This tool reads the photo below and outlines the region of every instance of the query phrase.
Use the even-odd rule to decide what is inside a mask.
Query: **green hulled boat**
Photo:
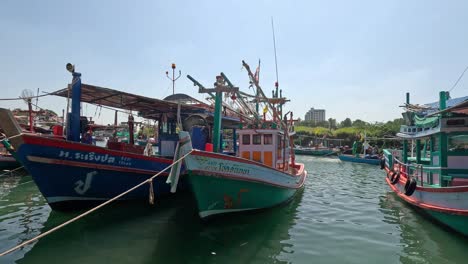
[[[409,101],[409,94],[407,94],[406,105],[406,111],[403,115],[406,124],[402,126],[397,136],[403,140],[403,151],[384,149],[385,162],[381,166],[387,173],[386,182],[395,193],[405,201],[414,206],[421,209],[434,219],[460,233],[468,236],[468,97],[447,99],[449,93],[444,91],[439,93],[439,102],[425,105],[412,105]],[[409,148],[414,145],[414,149]]]
[[[337,152],[332,149],[328,148],[311,148],[298,147],[294,148],[294,153],[299,155],[303,155],[322,156],[326,156],[337,155]]]
[[[180,130],[177,157],[188,154],[185,159],[185,168],[188,173],[188,178],[197,202],[200,217],[204,218],[213,215],[268,208],[281,204],[290,200],[298,190],[302,188],[305,182],[307,174],[303,164],[295,163],[290,137],[294,134],[291,130],[292,124],[292,114],[290,120],[285,116],[282,120],[276,114],[269,121],[264,114],[263,119],[257,115],[255,119],[245,122],[240,129],[233,129],[233,134],[239,138],[239,147],[235,151],[235,155],[227,155],[221,152],[220,145],[221,109],[222,91],[236,93],[238,88],[233,87],[223,74],[217,78],[215,89],[206,89],[216,92],[215,122],[213,134],[213,152],[192,149],[190,134]],[[267,103],[270,109],[274,109],[273,113],[282,113],[280,108],[288,100],[278,97],[266,98],[257,82],[251,73],[248,65],[243,63],[261,96],[261,101]],[[173,182],[176,177],[173,170],[168,180]],[[205,89],[198,82],[194,81],[195,84],[200,86],[201,90]],[[246,105],[246,101],[240,103]]]

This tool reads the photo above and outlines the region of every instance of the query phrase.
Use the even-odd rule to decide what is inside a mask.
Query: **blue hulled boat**
[[[363,157],[357,157],[353,155],[350,155],[342,154],[338,156],[341,161],[351,162],[368,164],[375,165],[379,165],[381,161],[380,160],[380,159],[374,157],[370,157],[366,158],[367,157],[361,158]]]
[[[194,120],[193,116],[210,115],[209,105],[203,104],[183,104],[165,100],[160,100],[91,85],[81,84],[81,74],[74,71],[74,66],[67,64],[67,69],[72,72],[73,80],[70,89],[66,88],[52,94],[66,98],[71,91],[72,97],[72,108],[67,117],[67,127],[68,132],[66,136],[55,135],[50,137],[23,133],[9,110],[0,108],[0,125],[3,129],[18,159],[31,175],[42,194],[53,209],[74,209],[85,206],[90,206],[107,200],[127,190],[144,181],[167,167],[171,164],[178,138],[176,130],[177,112],[182,120]],[[159,121],[158,153],[153,156],[151,143],[146,147],[135,145],[133,135],[133,116],[129,116],[130,143],[109,140],[106,147],[95,146],[91,144],[92,140],[86,142],[86,119],[80,116],[80,106],[81,102],[91,103],[100,106],[137,111],[140,117]],[[166,184],[167,174],[155,178],[152,186],[156,197],[168,194],[172,191],[170,185]],[[148,199],[149,193],[149,186],[144,186],[123,197],[127,199]],[[196,122],[186,122],[184,129],[196,134]],[[203,137],[197,137],[195,144],[204,146]],[[185,186],[183,178],[179,187]]]

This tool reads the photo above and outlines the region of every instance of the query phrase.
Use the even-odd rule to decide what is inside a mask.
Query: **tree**
[[[356,120],[352,122],[352,126],[361,128],[365,127],[368,123],[359,119]]]
[[[346,128],[344,127],[350,127],[352,126],[352,122],[350,118],[347,118],[340,123],[340,127]]]

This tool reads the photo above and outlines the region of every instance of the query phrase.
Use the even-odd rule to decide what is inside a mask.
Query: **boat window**
[[[280,158],[282,157],[282,148],[281,144],[282,140],[280,135],[278,135],[277,138],[277,157]]]
[[[274,142],[271,141],[273,141],[272,137],[273,139],[273,135],[271,134],[265,134],[264,137],[264,145],[270,145]]]
[[[462,152],[468,151],[468,135],[450,135],[448,138],[448,149],[451,151],[464,151]]]
[[[464,126],[465,124],[465,120],[463,119],[450,119],[446,121],[446,124],[449,126]]]
[[[161,128],[161,133],[168,133],[169,131],[167,122],[165,122],[161,124],[162,126],[161,125],[162,130]]]
[[[435,151],[439,151],[439,138],[437,137],[432,137],[432,149],[433,153]]]
[[[253,140],[252,140],[254,145],[261,145],[261,134],[255,134],[257,135],[253,135]]]
[[[248,135],[242,135],[242,144],[245,145],[250,145],[250,134],[246,134]]]

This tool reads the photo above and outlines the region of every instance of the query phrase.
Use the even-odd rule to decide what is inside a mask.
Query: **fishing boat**
[[[196,105],[182,104],[156,99],[92,85],[81,83],[81,74],[74,71],[74,67],[70,64],[66,66],[73,76],[72,84],[67,88],[54,92],[53,95],[67,98],[71,94],[71,112],[67,117],[67,123],[66,136],[43,136],[35,134],[25,133],[20,127],[9,110],[0,108],[0,124],[9,140],[11,145],[10,150],[15,152],[19,160],[31,175],[42,194],[53,209],[74,209],[91,206],[109,199],[127,190],[144,181],[172,164],[172,159],[178,138],[176,131],[176,119],[179,112],[187,131],[195,131],[196,122],[189,122],[194,115],[209,115],[208,105]],[[89,141],[85,143],[87,119],[80,116],[80,106],[81,102],[94,104],[100,107],[110,107],[114,109],[124,109],[136,111],[140,117],[159,121],[158,153],[151,155],[152,145],[147,148],[135,145],[133,135],[133,116],[129,114],[129,143],[119,142],[113,139],[108,141],[106,146],[95,146]],[[148,199],[150,189],[154,194],[156,198],[170,193],[172,187],[166,183],[167,173],[163,173],[160,177],[156,177],[150,187],[142,187],[126,195],[123,199]],[[197,138],[197,143],[205,139]],[[181,187],[185,184],[182,180]]]
[[[240,138],[238,149],[234,156],[223,154],[220,145],[220,131],[217,127],[221,121],[221,107],[215,108],[215,122],[213,134],[213,152],[194,149],[192,147],[190,134],[184,131],[179,134],[180,138],[178,156],[188,154],[185,160],[190,185],[196,199],[200,218],[204,218],[220,214],[269,208],[289,201],[299,189],[303,187],[307,174],[303,164],[296,163],[292,149],[292,115],[288,121],[287,114],[281,119],[282,106],[287,100],[282,97],[278,97],[278,90],[273,98],[266,98],[247,64],[243,61],[243,66],[247,69],[251,81],[257,88],[256,102],[265,102],[273,112],[273,120],[266,119],[266,108],[264,108],[264,115],[261,119],[257,114],[254,123],[244,123],[242,127],[232,132]],[[225,75],[221,73],[218,77],[214,89],[206,89],[199,87],[201,92],[208,90],[216,93],[216,105],[220,107],[222,99],[222,92],[238,93],[238,89],[232,85]],[[246,105],[239,96],[234,96],[242,101],[241,105]]]
[[[449,93],[442,90],[439,94],[439,102],[424,105],[410,104],[409,92],[406,96],[406,110],[403,114],[405,124],[401,126],[400,131],[397,136],[403,140],[403,150],[384,149],[385,158],[381,166],[387,173],[386,181],[392,191],[405,201],[439,222],[464,235],[468,235],[468,168],[468,97],[449,99]]]
[[[295,147],[294,149],[294,153],[300,155],[322,156],[327,156],[336,155],[337,152],[334,150],[330,148],[324,147],[317,147],[313,148],[305,147]]]
[[[294,136],[299,139],[299,145],[294,147],[294,153],[300,155],[323,156],[330,156],[337,155],[339,151],[338,148],[333,148],[336,146],[331,143],[336,143],[341,146],[342,139],[331,139],[323,137],[324,138],[313,137],[309,145],[315,145],[312,147],[308,147],[302,146],[302,138],[311,138],[303,135],[298,135]]]
[[[378,165],[381,163],[381,159],[378,153],[378,149],[376,152],[376,146],[372,147],[369,143],[366,136],[364,136],[364,141],[362,144],[362,153],[358,153],[357,149],[358,149],[359,141],[354,141],[352,148],[341,152],[338,156],[341,161],[359,163],[374,165]]]
[[[378,156],[374,155],[367,155],[363,157],[354,155],[344,154],[337,155],[341,161],[359,163],[375,165],[379,165],[381,162],[380,158]]]

